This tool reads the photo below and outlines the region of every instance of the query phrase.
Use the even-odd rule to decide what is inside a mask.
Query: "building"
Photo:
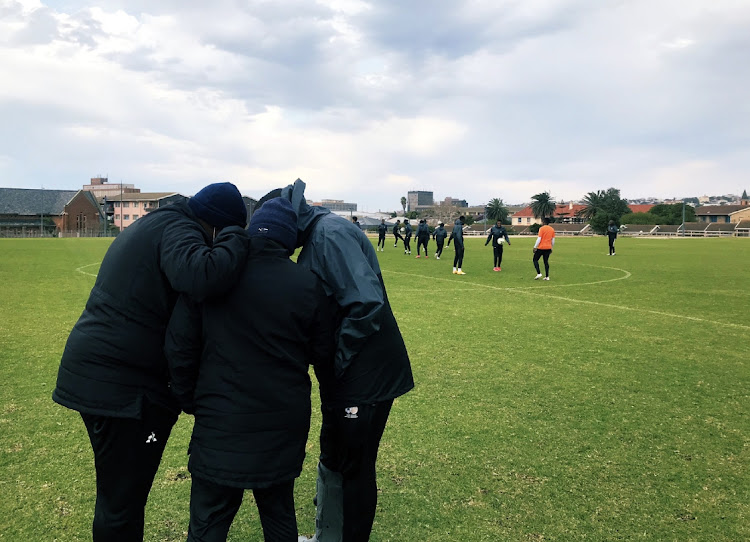
[[[82,186],[82,190],[91,192],[98,200],[100,200],[105,197],[110,198],[115,195],[135,193],[139,193],[140,189],[135,188],[135,186],[131,184],[125,184],[121,183],[113,184],[107,184],[109,180],[105,177],[96,177],[91,179],[90,184]]]
[[[407,194],[407,212],[418,211],[429,208],[434,207],[433,195],[433,191],[409,191]]]
[[[740,221],[750,219],[750,201],[744,197],[740,205],[721,205],[701,206],[695,209],[696,218],[699,222],[722,223],[739,223]]]
[[[588,222],[588,220],[580,216],[586,207],[586,205],[569,202],[570,203],[557,203],[553,216],[555,223],[570,224],[582,224]],[[542,224],[541,218],[536,218],[530,205],[514,213],[510,217],[512,226],[528,226],[534,224]],[[628,206],[632,212],[637,212],[642,213],[647,212],[655,206],[651,204],[629,204]]]
[[[138,193],[126,193],[109,196],[107,196],[101,200],[106,214],[112,226],[117,227],[121,231],[149,212],[161,207],[184,199],[186,197],[174,192],[144,193],[136,192]]]
[[[469,207],[468,203],[466,200],[449,197],[446,197],[440,204],[441,206],[454,207]]]
[[[336,200],[324,199],[319,202],[313,202],[312,205],[324,207],[332,211],[357,212],[357,203],[348,203],[341,200]]]
[[[88,236],[106,234],[106,225],[105,216],[98,202],[91,192],[83,191],[6,188],[0,188],[0,235],[13,237],[24,236]]]

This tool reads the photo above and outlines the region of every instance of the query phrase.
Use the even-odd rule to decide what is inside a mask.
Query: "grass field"
[[[379,466],[380,497],[372,541],[545,541],[550,540],[739,541],[750,540],[750,294],[750,239],[618,239],[616,257],[607,257],[607,239],[601,238],[559,238],[551,260],[551,282],[535,281],[531,257],[533,238],[515,239],[505,251],[502,273],[493,273],[491,248],[479,239],[468,239],[463,277],[451,275],[452,247],[440,261],[409,258],[391,244],[379,256],[390,298],[410,352],[417,388],[396,401],[382,445]],[[81,541],[89,539],[94,497],[93,457],[80,416],[50,401],[66,336],[83,308],[108,241],[92,239],[0,240],[0,541]],[[191,418],[182,415],[168,445],[147,509],[147,541],[180,541],[186,537],[190,480],[185,465]],[[296,487],[298,522],[303,533],[313,532],[313,502],[318,418],[315,414],[304,472]],[[229,535],[231,541],[259,541],[263,538],[250,493]]]

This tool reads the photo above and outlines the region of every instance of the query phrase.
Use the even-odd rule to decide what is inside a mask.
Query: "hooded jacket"
[[[463,248],[464,244],[463,237],[463,224],[460,219],[456,219],[454,225],[453,229],[451,233],[448,242],[448,246],[453,240],[455,246]]]
[[[423,222],[418,225],[416,234],[418,239],[429,240],[430,235],[429,226]]]
[[[334,297],[340,309],[340,323],[333,363],[324,368],[316,368],[316,374],[321,384],[321,398],[324,404],[332,406],[350,406],[389,400],[404,394],[414,386],[410,363],[404,342],[388,301],[377,257],[373,245],[363,232],[345,219],[333,214],[326,208],[308,206],[304,196],[305,183],[299,180],[281,190],[281,196],[290,200],[298,215],[298,245],[303,247],[296,262],[312,271],[323,281],[327,294]]]
[[[192,475],[222,485],[245,488],[269,487],[299,476],[305,455],[311,413],[309,364],[330,362],[335,344],[337,304],[325,295],[322,283],[312,272],[291,262],[286,249],[274,241],[255,237],[251,239],[250,254],[242,275],[234,288],[226,295],[197,306],[181,296],[167,331],[165,350],[168,358],[173,390],[184,410],[196,414],[190,447],[189,469]]]
[[[433,233],[433,239],[435,239],[439,244],[444,242],[448,234],[447,230],[441,225],[436,228]]]
[[[71,331],[62,356],[53,400],[64,406],[88,414],[130,418],[140,418],[142,402],[146,399],[178,412],[178,408],[169,390],[167,363],[163,351],[165,331],[179,293],[185,293],[201,300],[222,293],[232,286],[241,272],[247,256],[249,240],[244,230],[236,226],[224,228],[212,243],[187,203],[180,202],[153,211],[119,234],[106,253],[82,315]]]
[[[497,242],[499,238],[504,237],[506,243],[510,246],[510,241],[505,227],[501,226],[499,227],[495,225],[491,228],[486,241],[485,246],[491,242],[492,242],[493,246],[497,246]]]

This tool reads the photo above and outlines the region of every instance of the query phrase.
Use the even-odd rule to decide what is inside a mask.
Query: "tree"
[[[585,205],[584,209],[580,211],[579,216],[591,220],[596,214],[599,211],[604,208],[605,192],[601,190],[594,192],[589,192],[583,199]]]
[[[499,220],[504,223],[506,222],[509,213],[508,209],[504,205],[502,199],[494,198],[489,201],[486,207],[486,217],[489,221],[494,222]]]
[[[406,197],[404,197],[402,196],[400,200],[403,210],[404,214],[406,211],[406,207],[407,201]]]
[[[532,200],[531,209],[535,218],[539,218],[552,217],[556,208],[555,201],[551,199],[549,192],[543,192],[532,196]]]
[[[640,225],[645,225],[658,224],[659,217],[651,213],[630,213],[622,217],[621,224]]]
[[[594,192],[589,192],[584,198],[585,206],[583,210],[579,212],[579,216],[589,219],[591,227],[596,233],[601,234],[606,233],[608,222],[613,221],[619,225],[623,216],[632,212],[629,207],[626,200],[621,198],[619,189],[614,188],[610,188],[605,191],[601,190]]]
[[[656,224],[664,224],[677,225],[682,223],[682,219],[683,203],[677,203],[675,204],[662,204],[656,205],[650,209],[649,213],[658,217]],[[685,222],[692,222],[696,221],[695,210],[692,206],[685,205]]]

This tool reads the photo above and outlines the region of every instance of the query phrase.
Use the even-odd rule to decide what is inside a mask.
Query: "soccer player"
[[[169,362],[171,389],[185,412],[196,416],[189,449],[189,468],[192,479],[188,541],[224,541],[247,488],[252,490],[266,541],[296,541],[298,533],[293,495],[295,479],[301,474],[311,415],[309,364],[329,363],[334,352],[337,304],[325,294],[323,282],[311,271],[289,260],[297,244],[297,215],[289,201],[278,197],[264,203],[251,216],[248,233],[251,240],[249,259],[236,286],[222,297],[197,306],[181,295],[168,328],[165,350]]]
[[[405,243],[404,238],[400,235],[401,221],[397,220],[395,225],[393,227],[392,232],[394,236],[394,247],[397,247],[398,240],[401,239],[403,243],[404,241]]]
[[[322,542],[329,540],[352,542],[368,541],[377,506],[376,462],[378,449],[394,399],[408,392],[414,385],[408,353],[388,300],[378,261],[371,243],[362,232],[326,209],[307,205],[304,195],[305,184],[298,180],[280,191],[281,197],[290,200],[298,215],[297,238],[302,247],[297,262],[320,277],[328,293],[337,300],[339,311],[336,351],[331,364],[316,366],[316,373],[320,386],[322,419],[317,487],[316,535],[312,539]]]
[[[69,335],[60,364],[53,400],[80,413],[93,449],[96,474],[96,499],[92,529],[94,542],[130,542],[143,540],[145,506],[164,448],[181,409],[170,391],[167,364],[164,352],[165,331],[179,294],[186,294],[199,302],[223,294],[235,284],[247,260],[249,240],[244,229],[247,218],[245,203],[236,187],[230,183],[216,183],[206,187],[187,201],[166,206],[149,213],[119,234],[106,253],[84,311]]]
[[[549,225],[551,220],[547,217],[543,217],[543,226],[539,229],[537,238],[533,250],[534,254],[533,259],[533,263],[537,273],[535,280],[542,278],[538,260],[543,257],[545,272],[544,280],[549,281],[549,260],[555,241],[555,230]]]
[[[455,251],[453,267],[453,274],[463,275],[467,274],[462,271],[462,265],[465,249],[463,235],[463,228],[465,221],[465,216],[460,216],[455,222],[448,241],[448,246],[450,246],[451,241],[454,241],[454,249]]]
[[[420,258],[420,247],[424,246],[425,258],[428,258],[428,245],[430,237],[429,227],[427,224],[425,219],[421,219],[419,223],[417,230],[417,254],[416,258]]]
[[[491,228],[486,241],[485,246],[491,242],[492,242],[494,255],[493,266],[493,271],[500,272],[503,254],[503,244],[506,243],[510,246],[510,242],[505,228],[503,225],[501,220],[497,220],[496,225]]]
[[[404,219],[404,231],[405,229],[404,240],[405,254],[411,254],[410,245],[413,230],[410,224],[408,219]]]
[[[388,228],[385,222],[385,219],[381,219],[381,224],[379,224],[377,229],[378,235],[378,239],[377,250],[384,251],[385,240]]]
[[[362,230],[362,226],[361,225],[358,221],[358,217],[357,216],[353,216],[352,219],[352,223],[356,226],[361,230]]]
[[[611,256],[615,255],[615,242],[619,229],[615,223],[614,220],[610,220],[608,225],[607,232],[609,243],[609,255]]]
[[[435,256],[437,260],[439,260],[443,250],[445,240],[448,235],[447,230],[445,230],[443,222],[439,222],[438,226],[433,233],[433,239],[436,241],[437,247]]]

